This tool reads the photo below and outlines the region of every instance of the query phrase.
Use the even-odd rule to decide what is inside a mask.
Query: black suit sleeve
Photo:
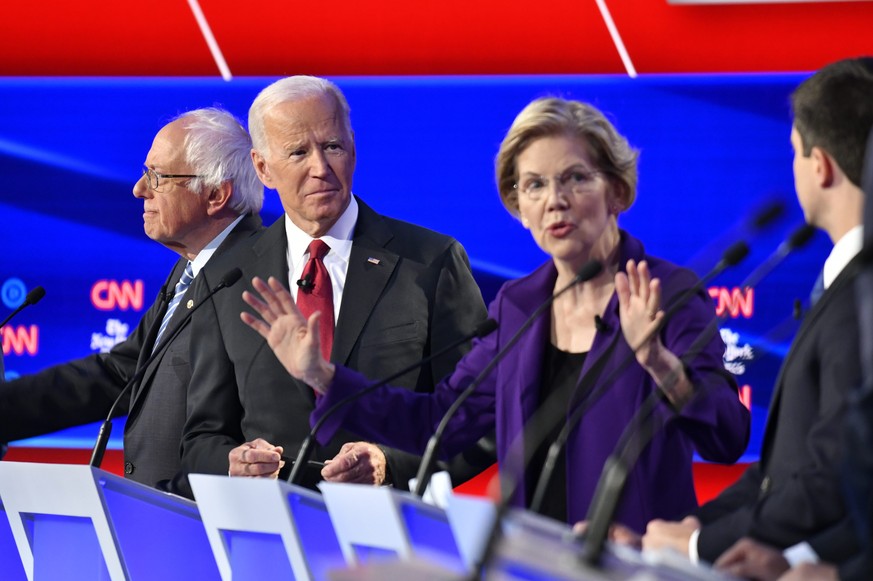
[[[479,288],[472,275],[467,254],[460,243],[453,241],[444,253],[430,313],[428,346],[426,355],[440,350],[460,337],[472,333],[476,326],[487,317],[487,312]],[[458,485],[473,477],[496,461],[495,447],[492,438],[484,438],[477,446],[447,462],[440,462],[437,470],[447,470],[451,475],[453,484]],[[416,475],[421,460],[420,456],[383,446],[379,446],[386,455],[389,473],[395,487],[404,490],[408,489],[408,480]],[[468,343],[457,347],[434,361],[420,376],[418,391],[432,392],[441,379],[453,372],[456,364],[471,347]]]
[[[36,436],[79,425],[104,419],[115,399],[134,372],[148,331],[164,307],[160,298],[150,307],[134,330],[126,340],[116,345],[107,353],[96,354],[48,368],[38,373],[22,377],[0,386],[0,441],[12,441]],[[116,416],[127,414],[129,395],[119,403]]]
[[[842,293],[831,296],[828,308],[822,311],[819,322],[788,357],[776,419],[778,423],[770,444],[765,443],[761,474],[745,482],[741,507],[702,527],[697,548],[701,558],[711,562],[741,537],[748,536],[781,549],[805,540],[839,522],[846,515],[841,493],[840,465],[843,459],[843,433],[848,395],[860,379],[857,318],[850,285]],[[759,493],[751,499],[752,485],[760,478]]]

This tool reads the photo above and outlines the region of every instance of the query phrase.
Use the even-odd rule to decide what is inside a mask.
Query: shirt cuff
[[[813,548],[806,542],[802,542],[787,548],[783,552],[783,556],[792,568],[800,565],[804,563],[809,563],[816,564],[820,561],[819,557]]]
[[[688,555],[690,562],[696,565],[699,564],[700,560],[698,552],[698,540],[700,533],[700,529],[698,528],[693,531],[689,539],[688,550]]]

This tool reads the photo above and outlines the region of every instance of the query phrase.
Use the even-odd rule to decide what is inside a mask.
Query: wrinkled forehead
[[[181,118],[164,126],[156,135],[146,158],[146,164],[159,168],[185,164],[185,142],[188,132]]]

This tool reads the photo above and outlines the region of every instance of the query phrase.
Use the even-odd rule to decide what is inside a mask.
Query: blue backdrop
[[[722,251],[737,239],[746,238],[754,250],[744,264],[714,280],[711,292],[722,308],[733,306],[736,316],[727,318],[722,333],[729,345],[728,365],[749,388],[755,424],[749,457],[757,456],[763,420],[778,366],[798,323],[792,316],[794,299],[805,300],[830,246],[825,236],[819,233],[810,248],[791,257],[751,295],[734,287],[803,220],[792,191],[789,94],[802,75],[711,75],[627,77],[597,76],[337,78],[351,105],[358,157],[354,191],[377,210],[457,237],[467,249],[487,301],[503,280],[528,272],[546,259],[527,233],[502,207],[493,184],[493,159],[501,139],[517,112],[534,97],[555,95],[589,101],[604,111],[641,152],[639,198],[619,223],[644,241],[649,251],[704,273],[716,263]],[[207,79],[0,79],[0,296],[2,317],[35,285],[45,286],[48,296],[0,332],[8,378],[105,348],[126,335],[155,297],[176,255],[146,238],[142,230],[142,203],[130,193],[156,131],[176,114],[202,106],[221,105],[243,119],[255,94],[274,79],[250,78],[227,82]],[[762,204],[775,199],[786,203],[787,214],[763,233],[753,233],[748,220]],[[25,442],[29,445],[90,446],[97,428],[91,426]],[[268,225],[282,212],[276,193],[267,191],[264,216]],[[121,427],[115,427],[114,445],[120,445]]]

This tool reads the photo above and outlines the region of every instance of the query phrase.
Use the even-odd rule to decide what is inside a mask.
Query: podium
[[[19,554],[2,501],[0,497],[0,565],[0,575],[4,580],[13,581],[26,581],[27,579]]]
[[[313,491],[272,479],[246,478],[193,474],[189,478],[222,579],[238,581],[271,578],[304,581],[326,581],[331,570],[345,567],[346,563],[325,504],[320,495]]]
[[[219,579],[219,574],[196,505],[192,502],[88,466],[0,462],[0,494],[12,534],[28,580],[59,579],[203,579]]]
[[[359,565],[396,559],[405,560],[417,559],[436,563],[445,568],[460,574],[468,570],[460,552],[445,511],[422,501],[416,495],[388,487],[378,487],[367,485],[320,482],[319,486],[332,519],[341,548],[349,565]]]

